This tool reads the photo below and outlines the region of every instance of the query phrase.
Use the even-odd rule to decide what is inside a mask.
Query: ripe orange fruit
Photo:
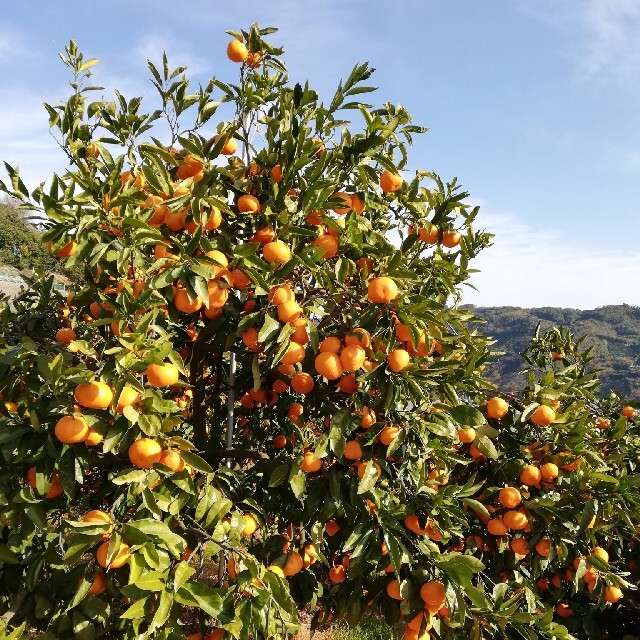
[[[365,473],[369,461],[362,461],[356,465],[357,467],[357,474],[360,479],[362,479]],[[372,465],[376,472],[378,477],[382,476],[381,475],[381,467],[374,461]]]
[[[348,372],[354,372],[362,367],[366,358],[366,353],[363,347],[357,344],[353,344],[345,347],[340,354],[340,361],[344,370]]]
[[[471,427],[466,429],[462,428],[458,428],[457,433],[460,442],[467,444],[472,442],[475,440],[476,432],[474,428]]]
[[[246,63],[247,67],[251,69],[257,68],[261,65],[262,59],[262,54],[261,50],[256,52],[250,52],[247,58]]]
[[[337,533],[340,531],[340,527],[336,521],[334,520],[328,520],[325,526],[325,532],[326,532],[328,536],[332,537]]]
[[[420,595],[422,599],[429,608],[438,609],[444,605],[446,601],[446,591],[443,583],[436,581],[431,581],[423,584],[420,590]]]
[[[340,358],[336,353],[326,352],[320,352],[315,359],[315,369],[320,375],[330,380],[335,380],[341,377],[343,371],[343,367]]]
[[[555,411],[551,407],[544,405],[539,405],[533,413],[530,418],[533,423],[538,426],[549,426],[554,421],[556,416]]]
[[[448,248],[452,248],[459,245],[461,241],[461,235],[459,232],[452,230],[447,230],[443,232],[442,240],[442,244]]]
[[[336,565],[330,569],[329,574],[329,578],[331,582],[335,584],[339,584],[345,581],[346,577],[346,571],[343,565]]]
[[[287,365],[293,365],[303,361],[305,357],[306,352],[304,346],[292,341],[287,348],[281,360],[281,363]]]
[[[261,228],[254,233],[249,239],[250,242],[256,242],[264,245],[275,240],[276,238],[274,230],[268,225]]]
[[[400,430],[397,426],[393,425],[386,425],[381,431],[378,436],[378,439],[381,444],[388,446],[397,438]]]
[[[156,387],[166,387],[174,385],[179,380],[180,374],[176,366],[171,363],[163,363],[159,364],[153,363],[148,365],[145,374],[150,385]]]
[[[371,279],[368,284],[368,300],[375,303],[387,304],[398,298],[398,289],[395,281],[385,276]]]
[[[298,319],[302,314],[302,308],[293,300],[287,300],[279,305],[277,313],[280,322],[287,323],[291,323]]]
[[[511,549],[519,556],[523,557],[530,553],[527,540],[524,538],[515,538],[511,543]]]
[[[256,197],[251,195],[246,194],[241,196],[238,200],[237,204],[238,210],[242,213],[249,213],[256,214],[260,213],[261,209],[261,205],[259,201]]]
[[[291,323],[295,330],[290,339],[300,344],[307,344],[310,339],[307,329],[309,325],[308,319],[302,317],[297,319]]]
[[[91,522],[102,523],[110,525],[108,529],[102,535],[102,539],[104,540],[108,539],[113,531],[113,523],[112,519],[108,514],[103,511],[99,510],[93,510],[88,512],[83,516],[82,520],[85,522]]]
[[[615,603],[623,597],[623,593],[619,587],[612,585],[608,585],[605,590],[605,598],[606,602],[611,603]]]
[[[303,472],[312,473],[317,471],[321,468],[322,464],[322,459],[314,459],[314,451],[306,451],[304,454],[303,461],[301,465],[301,469]]]
[[[409,365],[410,361],[410,356],[408,352],[404,349],[393,349],[388,355],[387,359],[389,366],[390,370],[395,373],[398,373],[402,371]]]
[[[534,486],[540,483],[541,477],[541,472],[536,466],[532,465],[527,465],[521,473],[520,475],[520,479],[522,483],[528,486]]]
[[[274,263],[283,264],[289,261],[291,257],[291,252],[288,246],[283,242],[279,240],[274,241],[264,245],[262,250],[265,261],[271,264]]]
[[[501,489],[499,493],[498,499],[501,505],[509,509],[512,509],[518,506],[522,502],[522,497],[519,490],[513,487],[506,487]]]
[[[140,395],[138,391],[132,387],[128,386],[124,386],[122,390],[118,399],[117,405],[116,409],[117,413],[122,413],[125,407],[130,406],[136,403],[140,399]]]
[[[280,164],[277,164],[271,168],[270,173],[271,176],[274,181],[280,183],[283,179],[283,175],[282,168]]]
[[[258,522],[255,518],[251,513],[247,513],[243,515],[244,522],[244,526],[242,534],[244,537],[248,537],[252,535],[256,531],[258,527]]]
[[[437,244],[438,240],[439,232],[438,226],[433,225],[428,228],[420,228],[418,232],[420,240],[428,244]]]
[[[188,291],[185,289],[180,289],[176,287],[173,287],[173,301],[176,308],[183,313],[190,314],[194,313],[202,307],[203,303],[197,295],[192,301],[190,298]]]
[[[87,593],[90,595],[97,596],[101,594],[105,591],[107,587],[106,580],[103,573],[99,572],[96,572],[93,577],[92,583],[90,588]]]
[[[362,214],[366,206],[363,200],[355,193],[351,195],[351,207],[356,213],[358,215]]]
[[[344,341],[346,346],[355,345],[359,345],[365,348],[369,348],[371,345],[371,337],[369,333],[366,329],[360,328],[356,328],[346,336]]]
[[[548,538],[541,538],[535,547],[537,553],[542,557],[546,558],[549,556],[551,544],[551,540]]]
[[[602,417],[598,417],[596,420],[596,427],[603,430],[609,428],[611,422],[607,419]]]
[[[82,442],[86,439],[89,434],[89,427],[83,417],[68,416],[64,416],[57,421],[54,431],[57,439],[66,444],[70,444]]]
[[[311,375],[305,372],[298,372],[291,378],[291,387],[297,392],[302,394],[306,394],[310,392],[314,387],[314,381]]]
[[[573,615],[573,611],[568,604],[564,603],[558,603],[556,606],[556,611],[559,617],[563,618],[567,618]]]
[[[415,533],[419,535],[425,535],[429,532],[430,528],[428,522],[423,529],[420,525],[419,518],[417,514],[412,514],[405,517],[404,522],[405,526],[410,530]]]
[[[324,234],[319,236],[311,242],[311,245],[319,247],[322,249],[321,258],[325,260],[331,259],[337,255],[339,244],[337,238],[329,234]]]
[[[104,409],[108,408],[112,401],[113,397],[113,390],[107,384],[100,382],[90,382],[77,385],[74,391],[74,395],[77,403],[82,406],[93,409]]]
[[[86,446],[96,446],[103,441],[103,436],[98,432],[90,428],[89,433],[87,437],[84,441]]]
[[[341,342],[339,338],[334,336],[331,336],[326,338],[320,343],[319,350],[321,352],[333,353],[338,354],[340,350],[341,346]]]
[[[490,418],[499,420],[507,414],[509,410],[509,406],[507,402],[503,399],[497,396],[490,399],[486,406],[487,412],[487,416]]]
[[[162,446],[154,440],[149,438],[142,438],[133,442],[130,446],[128,450],[129,459],[134,466],[144,469],[148,469],[161,460],[162,452]]]
[[[391,170],[386,169],[381,173],[379,183],[381,188],[383,192],[395,192],[399,190],[402,186],[404,182],[403,178],[399,175],[390,171]]]
[[[230,135],[224,135],[224,143],[220,151],[223,155],[230,156],[236,152],[237,148],[237,141]],[[223,135],[221,134],[214,137],[214,143],[217,144]]]
[[[344,457],[350,460],[361,460],[363,454],[362,449],[360,444],[357,440],[353,440],[346,443],[344,453],[343,452]]]
[[[99,564],[104,568],[116,569],[121,567],[128,562],[130,556],[129,552],[130,546],[124,542],[121,542],[110,564],[107,564],[109,546],[111,542],[103,542],[98,548],[96,554],[96,558]]]
[[[501,517],[490,519],[487,525],[487,531],[491,534],[496,536],[500,536],[508,534],[508,527]]]
[[[215,280],[211,280],[207,282],[208,304],[209,308],[205,310],[205,315],[210,318],[217,317],[222,311],[222,309],[226,303],[229,295],[229,291],[227,288],[220,286],[219,282]]]
[[[510,529],[516,530],[520,530],[525,529],[528,524],[528,519],[526,513],[522,510],[508,510],[503,516],[503,521],[506,526]]]
[[[407,627],[405,630],[404,635],[405,640],[431,640],[431,635],[428,630],[423,631],[425,632],[420,633],[419,629]]]
[[[50,488],[44,498],[51,499],[57,497],[63,493],[63,489],[58,475],[55,471],[51,478]],[[28,485],[37,491],[36,480],[36,467],[32,467],[27,471],[26,480]]]
[[[559,474],[559,470],[557,466],[553,463],[544,463],[540,468],[540,471],[542,478],[545,482],[553,482],[557,478]]]
[[[625,406],[621,411],[621,416],[622,416],[628,419],[633,419],[636,414],[636,409],[630,406]]]
[[[159,462],[173,470],[174,472],[178,472],[182,471],[185,467],[185,463],[182,457],[179,449],[172,448],[163,451],[160,457]]]
[[[343,204],[333,208],[333,211],[339,215],[345,215],[352,210],[352,202],[351,195],[345,192],[335,192],[330,198],[330,200],[334,200],[341,201]]]
[[[55,339],[56,341],[64,344],[68,344],[73,341],[77,338],[76,332],[70,328],[60,328],[56,333]]]
[[[273,442],[274,447],[280,449],[286,447],[287,442],[287,438],[283,435],[281,434],[274,437]]]
[[[284,284],[286,285],[277,286],[272,289],[269,298],[270,296],[271,303],[276,307],[286,301],[290,301],[295,300],[295,296],[291,287],[289,284]]]
[[[592,550],[591,555],[593,557],[597,557],[608,563],[609,559],[609,555],[608,553],[604,548],[597,546]]]
[[[342,376],[338,382],[338,388],[344,393],[356,393],[361,385],[357,380],[355,374],[350,373]]]
[[[237,63],[241,63],[247,58],[249,53],[247,48],[244,43],[236,39],[230,41],[227,47],[227,57],[232,61]]]
[[[75,240],[71,240],[57,251],[55,255],[60,258],[67,258],[71,256],[75,253],[77,248],[77,244]],[[48,241],[47,245],[50,253],[52,249],[52,243]]]
[[[258,336],[258,331],[256,327],[251,327],[242,333],[241,337],[244,344],[252,351],[257,351],[259,347]]]
[[[403,599],[400,593],[400,585],[399,580],[395,579],[390,581],[387,585],[386,590],[388,595],[393,599],[399,600],[403,600]]]
[[[360,426],[365,429],[369,429],[376,421],[376,416],[375,411],[365,406],[363,408],[361,413],[362,417],[360,422]]]
[[[296,574],[301,571],[304,565],[303,559],[298,552],[292,550],[283,569],[284,576],[291,576]]]

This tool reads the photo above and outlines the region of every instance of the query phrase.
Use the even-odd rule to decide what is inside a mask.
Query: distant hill
[[[522,389],[525,383],[524,376],[518,375],[524,363],[517,355],[523,351],[534,332],[539,321],[542,325],[542,330],[561,325],[578,336],[587,335],[585,343],[593,347],[594,367],[601,369],[602,391],[614,390],[626,398],[640,400],[640,307],[625,305],[608,306],[586,311],[549,307],[526,309],[515,307],[483,307],[467,306],[478,316],[486,320],[486,324],[479,327],[485,335],[493,337],[497,341],[492,350],[507,352],[492,367],[491,379],[505,389],[515,391]]]

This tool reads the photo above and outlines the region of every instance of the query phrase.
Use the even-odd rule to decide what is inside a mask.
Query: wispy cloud
[[[34,92],[20,88],[6,91],[0,104],[0,157],[11,165],[19,167],[23,179],[28,188],[32,188],[49,177],[53,171],[65,166],[65,157],[49,133],[47,113],[43,107],[44,97]]]
[[[567,38],[568,52],[574,59],[580,74],[585,79],[615,80],[636,88],[636,84],[640,78],[640,2],[636,0],[520,0],[520,6],[530,13],[561,29]]]
[[[35,53],[31,47],[29,47],[25,34],[13,25],[6,23],[0,23],[0,67],[12,64],[26,57],[32,57]]]
[[[134,53],[146,67],[146,61],[150,60],[157,66],[161,65],[163,53],[166,52],[171,67],[185,66],[189,68],[188,73],[192,76],[209,70],[210,64],[205,58],[195,53],[168,33],[152,32],[143,36],[135,47]]]
[[[471,266],[482,271],[472,277],[471,282],[479,291],[468,289],[464,296],[464,302],[481,306],[498,306],[509,305],[525,307],[556,306],[583,309],[590,309],[609,304],[626,304],[640,305],[640,289],[629,284],[640,281],[640,252],[624,254],[585,248],[568,239],[565,232],[551,228],[544,231],[520,221],[513,214],[484,212],[479,221],[487,230],[495,234],[494,245],[479,256]]]

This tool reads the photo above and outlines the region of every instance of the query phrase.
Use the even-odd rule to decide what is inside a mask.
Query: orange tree
[[[413,125],[406,110],[388,103],[378,108],[359,102],[373,69],[358,64],[327,106],[308,85],[290,86],[278,50],[264,39],[273,29],[233,33],[226,56],[241,66],[237,85],[213,79],[193,91],[182,70],[148,64],[161,106],[144,114],[141,98],[91,101],[90,70],[97,60],[84,58],[72,41],[62,57],[73,76],[69,101],[46,109],[70,167],[30,193],[13,167],[2,189],[49,220],[49,250],[84,272],[84,281],[65,298],[53,290],[50,277],[35,277],[28,291],[0,309],[0,604],[11,637],[68,638],[285,638],[297,630],[299,609],[311,610],[314,628],[341,617],[356,625],[365,611],[376,611],[391,624],[401,624],[406,638],[592,638],[605,611],[629,588],[638,523],[637,418],[614,397],[601,401],[580,344],[563,331],[538,338],[525,356],[532,370],[522,398],[492,391],[482,374],[490,358],[490,341],[474,329],[472,313],[455,305],[473,258],[491,239],[472,227],[478,212],[457,185],[426,171],[408,172],[407,147],[423,128]]]

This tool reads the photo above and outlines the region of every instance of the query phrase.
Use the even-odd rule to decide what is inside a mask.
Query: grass
[[[330,636],[331,640],[399,640],[401,637],[397,630],[392,629],[381,620],[372,617],[368,617],[363,619],[357,628],[350,629],[345,625],[340,625],[331,631]]]

